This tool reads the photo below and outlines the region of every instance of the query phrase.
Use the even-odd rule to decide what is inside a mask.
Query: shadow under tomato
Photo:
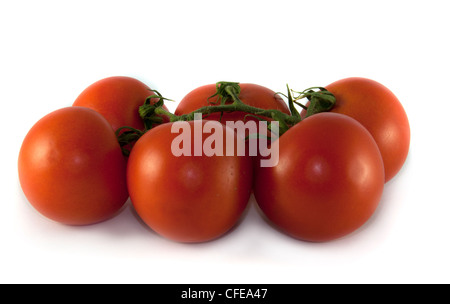
[[[135,211],[129,198],[126,203],[122,207],[113,217],[107,220],[100,223],[84,226],[74,227],[78,229],[94,230],[103,234],[108,237],[112,237],[116,239],[122,238],[127,239],[131,237],[140,236],[144,235],[149,236],[153,235],[156,236],[156,233],[152,231],[149,227],[140,222],[140,220]],[[145,230],[140,229],[144,226]],[[141,223],[137,225],[136,223]]]
[[[375,211],[373,215],[361,226],[355,230],[348,234],[331,240],[323,241],[312,241],[298,238],[288,233],[279,227],[270,220],[261,209],[255,201],[255,209],[258,214],[267,225],[275,231],[282,235],[288,239],[298,243],[302,245],[319,246],[327,246],[327,244],[333,244],[341,242],[347,242],[352,239],[356,239],[357,235],[362,233],[376,222],[378,216],[385,200],[383,195],[378,207]]]
[[[131,213],[138,223],[149,233],[160,238],[176,244],[182,244],[199,246],[213,243],[226,238],[230,235],[232,235],[234,231],[238,228],[245,219],[250,209],[252,202],[250,200],[237,222],[227,231],[221,235],[213,239],[201,242],[180,242],[166,238],[156,232],[144,222],[138,214],[132,204],[130,200],[127,208],[130,208]]]

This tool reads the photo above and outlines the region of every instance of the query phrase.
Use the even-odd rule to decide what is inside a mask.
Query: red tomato
[[[251,106],[263,109],[275,109],[287,114],[291,114],[287,105],[281,97],[273,91],[263,86],[248,83],[239,84],[241,91],[238,98],[244,103]],[[202,118],[206,120],[215,120],[223,123],[241,121],[253,121],[257,123],[257,127],[256,132],[252,132],[248,129],[241,133],[244,137],[251,136],[247,141],[247,154],[260,157],[259,151],[251,152],[257,149],[250,150],[250,146],[258,147],[260,145],[268,145],[266,138],[271,137],[271,133],[267,131],[267,127],[263,129],[259,128],[259,121],[256,117],[248,116],[248,113],[236,111],[234,112],[224,112],[222,118],[220,113],[214,113]],[[175,112],[176,116],[190,113],[202,107],[213,105],[220,102],[218,97],[208,98],[216,93],[216,84],[210,84],[198,88],[187,94],[180,102]],[[260,138],[256,138],[256,133],[260,134]],[[231,98],[226,104],[232,103]],[[268,117],[261,117],[270,121]],[[263,141],[265,143],[258,143]]]
[[[336,97],[336,104],[332,111],[333,112],[347,115],[359,121],[372,135],[377,143],[384,161],[386,182],[392,179],[401,169],[407,157],[410,143],[410,127],[406,113],[400,102],[394,94],[387,88],[379,83],[369,79],[353,77],[340,80],[333,83],[325,87]]]
[[[212,121],[189,121],[164,124],[150,130],[139,139],[131,153],[128,164],[128,187],[131,199],[136,211],[143,221],[155,231],[166,238],[180,242],[205,242],[216,238],[222,235],[235,225],[246,207],[250,196],[252,183],[252,166],[250,158],[246,156],[205,156],[194,156],[194,123],[204,127],[207,123],[217,129],[214,134],[223,139],[224,146],[216,143],[216,148],[222,151],[226,151],[225,138],[230,137],[236,142],[237,137],[233,130],[218,122]],[[172,152],[172,145],[181,134],[171,132],[172,126],[179,126],[183,124],[191,129],[186,133],[193,146],[186,148],[191,152],[191,156],[181,155],[176,157]],[[198,141],[205,144],[211,134],[203,134],[203,138]]]
[[[265,87],[255,84],[244,83],[240,84],[241,90],[239,97],[244,104],[264,109],[275,109],[290,115],[289,107],[288,107],[282,98],[273,91]],[[220,102],[217,96],[208,100],[208,98],[216,93],[216,84],[209,84],[196,89],[187,94],[180,102],[175,112],[176,115],[188,114],[202,107]],[[247,113],[235,111],[237,112],[224,113],[221,121],[224,122],[228,121],[251,120],[258,120],[249,116],[246,117]],[[220,120],[220,113],[215,113],[203,118],[210,120]],[[227,103],[232,103],[231,98]]]
[[[355,120],[347,116],[334,113],[319,113],[308,118],[294,126],[279,138],[279,162],[276,166],[257,168],[255,180],[254,192],[258,204],[268,219],[283,231],[296,238],[316,242],[332,240],[349,234],[367,221],[376,209],[382,195],[384,184],[384,170],[381,155],[373,138],[365,128]]]
[[[111,217],[121,208],[128,198],[128,194],[126,186],[126,163],[112,128],[105,118],[91,109],[79,107],[69,107],[52,112],[37,122],[28,133],[23,142],[19,155],[18,167],[20,182],[25,195],[34,208],[45,216],[55,221],[71,225],[82,225],[91,224],[105,220]]]
[[[115,131],[121,127],[128,126],[140,130],[144,130],[144,125],[138,111],[140,106],[142,106],[148,97],[155,94],[149,87],[140,81],[131,77],[115,76],[100,80],[92,84],[88,87],[78,96],[73,105],[87,107],[95,110],[104,116],[110,123]],[[152,104],[159,100],[158,99],[152,99]],[[166,123],[169,120],[165,119]]]

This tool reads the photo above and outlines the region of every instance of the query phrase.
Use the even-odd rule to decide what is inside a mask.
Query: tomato
[[[140,130],[144,130],[144,125],[139,113],[139,107],[143,105],[147,98],[156,94],[149,87],[140,81],[131,77],[119,76],[114,76],[103,79],[96,82],[87,87],[77,98],[72,106],[81,106],[90,108],[95,110],[104,116],[110,123],[115,131],[121,127],[128,126]],[[150,103],[154,103],[159,99],[153,98]],[[164,117],[166,123],[169,120]]]
[[[376,209],[381,198],[384,185],[384,169],[381,154],[372,136],[359,122],[345,115],[333,113],[320,113],[311,116],[292,127],[278,139],[279,149],[279,163],[274,167],[259,167],[256,171],[254,191],[257,203],[268,219],[284,232],[298,239],[316,242],[329,241],[346,235],[354,231],[368,220]]]
[[[325,87],[336,97],[336,104],[332,111],[333,112],[347,115],[359,121],[372,135],[377,143],[384,161],[386,182],[390,180],[399,172],[406,160],[408,154],[410,143],[410,128],[406,112],[397,97],[387,88],[381,84],[372,80],[364,78],[353,77],[339,80]]]
[[[126,162],[111,126],[105,118],[93,110],[81,107],[68,107],[53,112],[44,117],[33,126],[24,139],[19,155],[18,166],[20,183],[25,195],[33,207],[43,215],[48,218],[61,223],[72,225],[84,225],[96,223],[111,218],[124,204],[128,198],[128,193],[126,185]]]
[[[288,107],[282,98],[273,91],[263,86],[248,83],[239,84],[241,91],[238,98],[244,103],[251,106],[263,109],[275,109],[290,115],[290,112]],[[219,97],[217,96],[210,99],[208,98],[216,93],[216,84],[209,84],[195,89],[186,95],[180,102],[175,111],[176,115],[188,114],[202,107],[208,106],[219,102]],[[253,120],[257,121],[257,119],[246,115],[247,113],[236,111],[235,112],[223,113],[222,119],[220,113],[215,113],[203,118],[209,120],[215,120],[224,122],[229,121],[238,121]],[[227,103],[232,103],[231,98]]]
[[[261,156],[258,149],[259,145],[268,146],[268,138],[273,135],[264,127],[260,127],[258,118],[252,116],[248,116],[248,113],[237,111],[232,112],[224,112],[221,117],[221,113],[214,113],[202,118],[206,120],[214,120],[219,121],[225,124],[228,122],[249,121],[256,122],[254,131],[251,129],[239,130],[238,125],[235,129],[242,137],[247,137],[246,154],[248,155],[255,156],[254,162],[257,163],[257,158]],[[287,105],[281,97],[273,91],[263,86],[250,83],[239,84],[241,90],[238,98],[244,103],[251,106],[263,109],[272,109],[277,110],[290,115],[290,111]],[[190,113],[200,108],[221,103],[218,96],[211,98],[217,91],[216,84],[209,84],[195,89],[186,95],[181,101],[175,111],[176,116]],[[260,117],[270,122],[272,119],[265,117]],[[226,103],[227,104],[234,102],[230,98]],[[250,148],[251,145],[255,148]]]
[[[243,151],[244,142],[239,150],[236,148],[238,138],[233,130],[217,121],[179,122],[164,124],[152,129],[142,136],[137,142],[129,157],[127,181],[131,200],[136,211],[143,221],[155,231],[166,238],[179,242],[204,242],[217,238],[225,233],[236,224],[247,206],[252,186],[252,166],[251,159],[247,156],[237,156]],[[225,156],[213,155],[208,157],[205,153],[195,156],[195,142],[205,145],[213,135],[218,138],[222,138],[223,144],[216,142],[215,147],[222,152]],[[196,125],[202,130],[209,124],[215,130],[213,134],[203,134],[202,138],[194,137],[194,130]],[[235,152],[226,154],[227,147],[226,142],[227,137],[234,141]],[[173,152],[173,143],[177,146],[183,146],[188,152],[182,155]],[[172,128],[183,125],[187,129],[181,133],[176,131],[172,132]],[[177,145],[177,140],[182,134],[187,135],[187,141]]]

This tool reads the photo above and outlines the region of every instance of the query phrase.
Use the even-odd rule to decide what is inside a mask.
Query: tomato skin
[[[246,207],[250,196],[252,184],[252,164],[249,157],[237,156],[183,156],[175,157],[171,151],[171,142],[180,134],[171,134],[172,122],[152,129],[139,139],[130,155],[128,165],[128,186],[131,200],[136,211],[143,221],[156,232],[164,237],[174,241],[188,243],[209,241],[219,237],[225,233],[236,224]],[[236,138],[234,131],[217,122],[211,122],[220,129],[224,137],[228,134]],[[193,130],[194,122],[189,122]],[[204,143],[206,134],[202,136]],[[207,121],[201,121],[203,126]]]
[[[382,195],[384,184],[384,170],[381,155],[375,142],[367,130],[355,120],[347,116],[334,113],[320,113],[307,118],[293,127],[279,138],[279,164],[273,167],[257,167],[254,189],[256,201],[267,218],[284,232],[298,239],[315,242],[329,241],[347,235],[365,223],[376,209]]]
[[[241,90],[238,98],[245,104],[262,109],[275,109],[287,114],[291,114],[287,105],[281,97],[269,88],[260,85],[249,83],[239,83]],[[244,112],[237,111],[233,112],[224,112],[222,118],[220,113],[214,113],[203,117],[204,120],[214,120],[222,123],[242,121],[254,121],[257,125],[257,132],[259,136],[255,134],[250,134],[249,130],[245,131],[244,137],[249,137],[246,142],[246,155],[251,155],[250,146],[258,147],[260,145],[266,146],[270,144],[266,140],[273,135],[265,128],[259,128],[259,121],[256,117],[250,116]],[[219,102],[218,96],[208,99],[216,93],[216,84],[209,84],[197,88],[188,93],[180,102],[175,111],[175,115],[181,115],[190,113],[202,107],[213,105]],[[252,155],[255,166],[258,164],[258,160],[261,156],[260,151],[256,151],[256,155]],[[260,117],[269,122],[273,120],[265,117]],[[226,104],[232,103],[231,98]]]
[[[72,106],[81,106],[90,108],[102,114],[110,123],[115,131],[121,127],[128,126],[140,130],[144,130],[144,125],[142,120],[139,115],[139,107],[143,105],[148,97],[155,94],[149,87],[140,81],[134,78],[123,76],[114,76],[99,80],[86,88],[77,98]],[[151,103],[155,103],[158,99],[154,98]],[[164,116],[164,122],[169,121]]]
[[[288,107],[282,98],[273,91],[263,86],[250,83],[239,84],[241,90],[239,97],[244,104],[264,109],[275,109],[290,115],[289,107]],[[216,93],[216,84],[209,84],[196,88],[185,96],[180,102],[175,111],[176,115],[188,114],[202,107],[208,106],[219,101],[217,96],[208,100],[208,98]],[[220,119],[220,113],[215,113],[203,118],[209,120],[215,120],[224,122],[229,121],[238,121],[253,120],[258,121],[257,119],[249,116],[246,117],[247,113],[235,111],[237,112],[223,113],[222,119]],[[232,103],[232,99],[226,102],[228,103]]]
[[[128,198],[128,192],[126,186],[126,162],[111,126],[100,114],[91,109],[80,107],[69,107],[52,112],[41,119],[33,126],[24,139],[19,155],[18,166],[20,182],[25,195],[33,207],[47,218],[67,225],[87,225],[103,221],[110,218],[121,208]]]
[[[352,77],[337,81],[325,87],[336,97],[336,104],[332,111],[333,112],[347,115],[359,121],[372,135],[377,143],[384,161],[386,183],[390,180],[399,172],[406,160],[408,154],[410,143],[410,128],[408,119],[405,110],[396,96],[387,88],[379,83],[369,79],[356,77]]]

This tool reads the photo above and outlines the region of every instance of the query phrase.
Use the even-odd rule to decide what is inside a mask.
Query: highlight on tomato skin
[[[331,241],[349,234],[359,228],[372,216],[380,201],[384,187],[384,169],[381,154],[372,136],[359,122],[343,114],[331,113],[319,113],[309,117],[293,127],[279,138],[279,161],[276,167],[257,168],[255,177],[254,190],[256,201],[265,216],[277,227],[290,236],[304,241],[319,242]]]
[[[31,129],[26,136],[21,147],[18,160],[18,166],[19,178],[22,189],[30,204],[42,215],[54,221],[69,225],[88,225],[104,221],[115,216],[128,199],[128,191],[126,185],[126,162],[111,126],[105,118],[92,109],[81,107],[67,107],[53,112],[40,119]]]

